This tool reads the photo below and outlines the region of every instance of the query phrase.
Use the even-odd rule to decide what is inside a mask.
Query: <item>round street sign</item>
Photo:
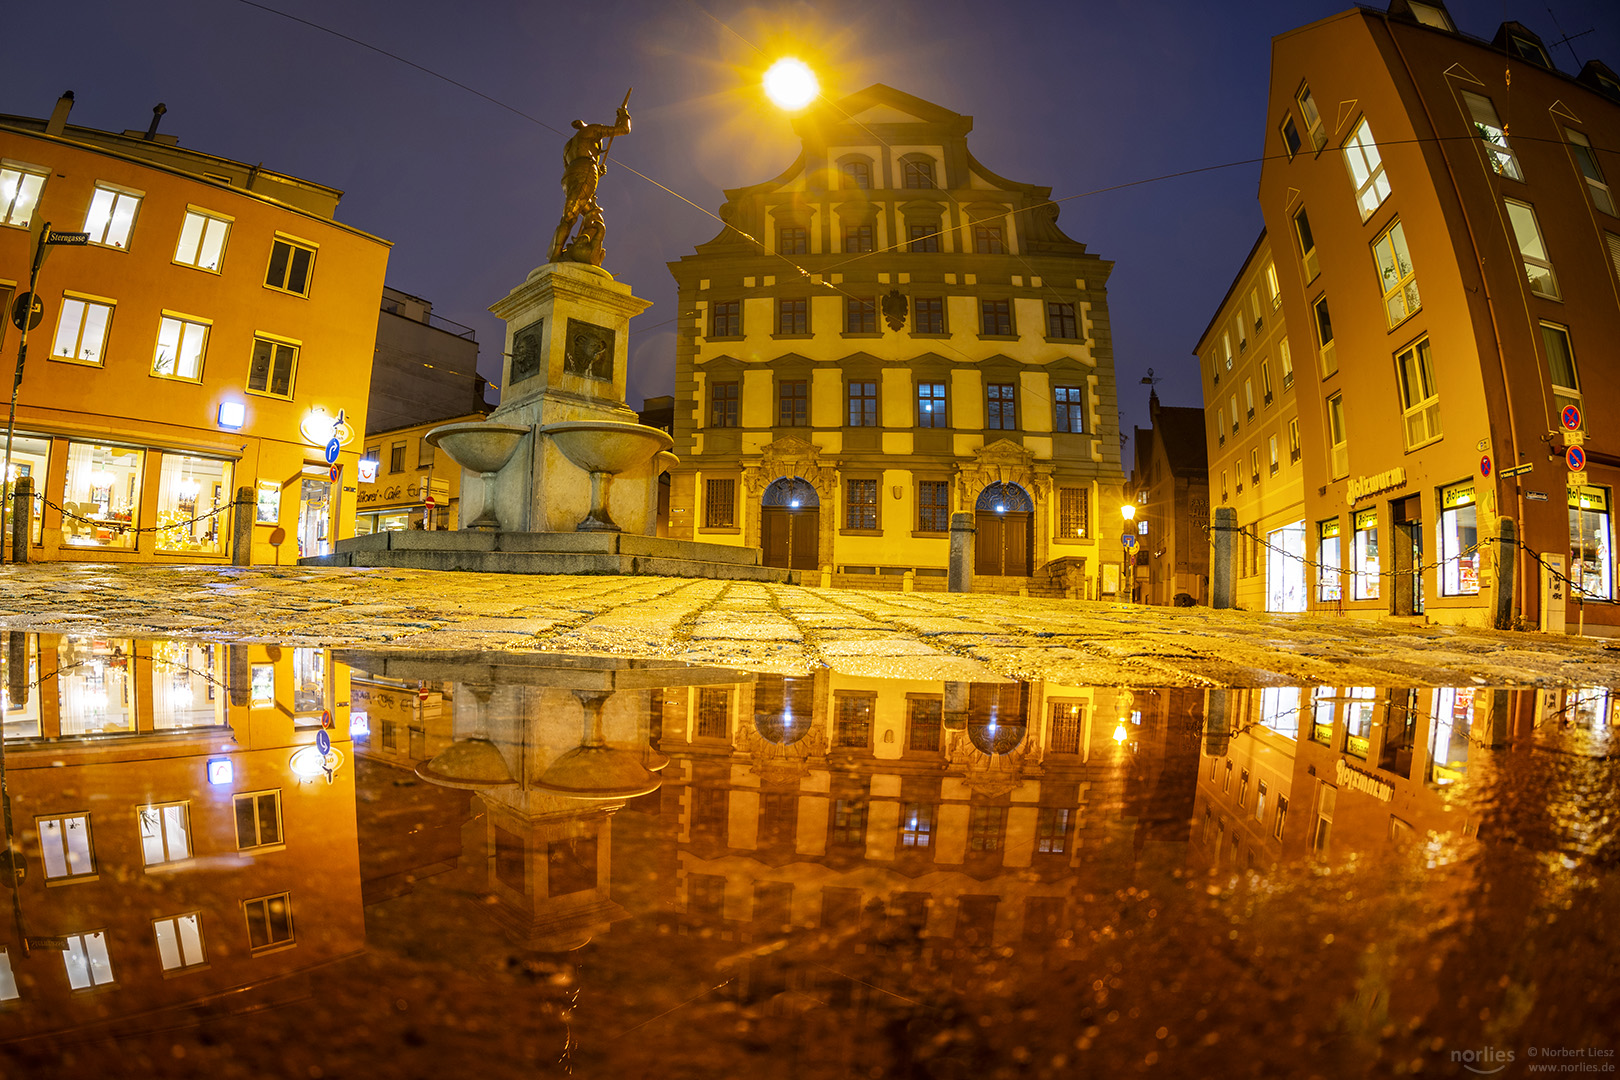
[[[315,745],[323,758],[330,752],[331,746],[330,736],[324,728],[317,731]]]
[[[12,310],[11,317],[13,324],[22,330],[26,312],[27,324],[27,329],[31,330],[38,327],[42,320],[43,312],[43,301],[32,293],[24,292],[17,297]]]
[[[334,437],[325,445],[325,459],[328,464],[332,465],[336,463],[341,449],[341,443]]]
[[[1561,421],[1564,427],[1569,430],[1577,430],[1581,425],[1581,411],[1577,405],[1571,404],[1564,407],[1561,413]]]
[[[1584,469],[1586,460],[1582,447],[1578,445],[1571,445],[1566,452],[1566,464],[1571,472],[1579,472]]]
[[[1481,476],[1487,478],[1491,475],[1492,467],[1492,462],[1490,457],[1487,455],[1481,458],[1480,463],[1480,470]]]
[[[418,700],[421,702],[426,702],[429,695],[429,689],[424,685],[420,685],[418,691]]]
[[[333,482],[338,482],[340,475],[340,467],[333,463],[329,472],[330,480]]]
[[[432,495],[430,494],[424,498],[424,506],[429,509],[436,507],[436,502]]]

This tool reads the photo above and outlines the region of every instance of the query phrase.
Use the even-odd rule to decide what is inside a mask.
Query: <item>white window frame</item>
[[[1617,215],[1616,205],[1611,188],[1605,179],[1595,152],[1590,142],[1582,133],[1566,127],[1565,131],[1570,143],[1572,153],[1585,180],[1594,205],[1600,211],[1613,216]]]
[[[83,231],[89,233],[91,245],[127,251],[144,196],[142,192],[98,181],[95,185],[94,194],[87,212]]]
[[[1547,355],[1547,368],[1549,381],[1554,395],[1554,410],[1557,415],[1568,405],[1583,406],[1583,396],[1579,385],[1580,381],[1578,364],[1567,327],[1543,320],[1540,324],[1543,341],[1543,348]],[[1555,377],[1551,360],[1552,351],[1548,341],[1549,333],[1562,339],[1565,353],[1568,359],[1574,386],[1563,386]]]
[[[1367,121],[1364,116],[1341,147],[1355,192],[1356,202],[1361,219],[1364,223],[1390,195],[1391,188],[1380,153]]]
[[[1557,280],[1534,209],[1529,203],[1511,199],[1503,199],[1511,233],[1518,246],[1529,290],[1536,295],[1555,300],[1562,299]],[[1538,276],[1534,270],[1544,271],[1544,276]],[[1545,287],[1538,287],[1538,282],[1545,280]],[[1516,215],[1515,210],[1522,212]]]
[[[35,818],[44,876],[47,882],[60,883],[94,880],[98,875],[95,855],[94,836],[90,813],[73,811],[39,816]],[[83,830],[82,846],[73,842],[70,834],[76,828]],[[74,826],[64,824],[69,822],[80,823]]]
[[[74,991],[91,991],[97,987],[111,984],[115,982],[106,941],[107,931],[102,929],[66,935],[67,947],[62,953],[70,988]]]
[[[1397,219],[1374,240],[1371,249],[1380,283],[1388,327],[1393,328],[1421,309],[1421,300],[1415,278],[1415,271],[1401,221]]]
[[[1425,335],[1395,354],[1398,394],[1402,403],[1406,449],[1411,450],[1439,440],[1442,434],[1438,394],[1429,339]]]
[[[233,793],[232,802],[232,828],[239,853],[279,849],[285,846],[285,821],[280,789],[267,789],[254,791]],[[237,817],[237,804],[245,799],[250,800],[253,807],[255,818],[255,843],[242,847]],[[259,800],[266,795],[274,795],[277,834],[274,840],[263,840],[264,832],[259,814]]]
[[[1307,83],[1302,82],[1295,95],[1295,101],[1299,107],[1301,116],[1305,123],[1306,129],[1316,151],[1322,150],[1328,141],[1328,137],[1325,126]]]
[[[1334,480],[1341,479],[1349,475],[1347,440],[1343,410],[1342,393],[1335,393],[1327,398],[1325,402],[1327,418],[1327,433],[1329,437],[1330,458],[1330,478]]]
[[[106,347],[117,302],[109,298],[80,293],[64,292],[58,318],[57,328],[52,340],[50,360],[99,367],[104,367]],[[99,334],[92,349],[85,336],[93,308],[105,309],[101,319]],[[63,334],[69,326],[73,327],[72,353],[59,352]]]
[[[188,205],[179,236],[173,263],[216,275],[220,273],[233,221],[232,217],[198,207]]]
[[[249,949],[251,956],[271,951],[294,946],[297,942],[296,925],[291,909],[290,892],[280,892],[241,901],[244,918],[249,927]],[[269,903],[281,899],[286,905],[287,938],[272,941],[269,923]],[[261,945],[253,946],[251,926],[254,916],[253,905],[262,905],[265,928],[266,942]]]
[[[50,175],[50,169],[11,161],[0,162],[0,225],[24,229],[29,228]],[[38,183],[27,183],[31,177]]]
[[[168,803],[143,805],[137,809],[137,821],[144,864],[148,869],[188,861],[193,857],[189,802]]]
[[[207,956],[201,928],[201,911],[193,911],[152,920],[152,925],[161,967],[166,974],[186,971],[207,966]]]
[[[1506,134],[1492,100],[1488,97],[1468,91],[1462,91],[1463,102],[1468,114],[1469,123],[1484,144],[1487,159],[1496,173],[1516,181],[1523,182],[1524,178],[1521,166],[1514,151],[1510,147]]]
[[[211,320],[164,309],[161,313],[160,324],[150,373],[152,377],[184,382],[201,383],[211,328]],[[194,356],[195,368],[193,373],[188,374],[180,370],[181,357]],[[161,370],[166,348],[172,356],[170,373]]]

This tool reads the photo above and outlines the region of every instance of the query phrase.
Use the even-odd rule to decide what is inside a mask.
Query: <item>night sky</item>
[[[146,129],[157,101],[169,106],[160,129],[188,146],[343,189],[339,220],[392,241],[388,284],[432,301],[436,313],[477,328],[484,374],[500,378],[501,324],[485,310],[541,262],[560,209],[560,148],[572,118],[607,123],[630,85],[635,129],[611,155],[689,200],[702,211],[622,168],[610,168],[599,192],[608,220],[606,268],[655,305],[632,323],[629,404],[673,390],[675,287],[665,265],[715,235],[722,189],[766,181],[790,165],[798,149],[787,116],[763,101],[757,76],[772,58],[794,53],[814,66],[832,99],[879,81],[976,118],[968,145],[987,168],[1016,181],[1049,185],[1062,204],[1059,227],[1117,266],[1108,285],[1125,432],[1147,424],[1145,370],[1154,367],[1165,404],[1200,405],[1193,347],[1261,227],[1255,163],[1094,194],[1087,192],[1256,157],[1273,149],[1265,108],[1271,36],[1345,9],[1336,0],[1243,3],[963,3],[956,0],[740,4],[714,0],[426,3],[421,0],[268,0],[267,4],[466,85],[494,102],[386,55],[238,0],[10,4],[0,45],[0,112],[43,118],[64,89],[78,98],[69,122],[105,130]],[[1610,0],[1558,0],[1511,4],[1459,0],[1447,5],[1462,31],[1490,39],[1501,21],[1516,17],[1551,42],[1592,28],[1572,43],[1581,63],[1594,56],[1620,68],[1620,5]],[[1579,71],[1567,46],[1549,50],[1562,71]]]

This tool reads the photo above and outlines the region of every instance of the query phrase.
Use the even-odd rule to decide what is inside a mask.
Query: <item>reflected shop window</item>
[[[225,694],[217,674],[217,658],[223,646],[197,643],[158,641],[153,644],[153,695],[154,729],[161,730],[226,725]]]
[[[158,498],[156,549],[161,552],[216,554],[223,552],[224,538],[228,531],[232,465],[227,461],[165,453],[162,460]]]
[[[293,710],[296,726],[318,725],[326,705],[326,654],[323,649],[299,648],[293,650],[294,691]]]
[[[67,736],[129,733],[137,730],[137,698],[132,674],[133,642],[129,640],[113,640],[64,638],[58,650],[58,683],[60,698],[61,734]]]
[[[85,443],[69,443],[63,522],[63,541],[70,545],[133,549],[136,535],[131,529],[138,521],[143,458],[143,452],[138,449]]]
[[[38,544],[42,542],[42,521],[44,506],[44,487],[48,471],[50,440],[22,435],[13,438],[11,466],[5,489],[8,500],[14,483],[21,478],[31,478],[34,490],[31,535],[31,543]],[[11,517],[7,515],[5,525],[5,542],[9,549],[13,524]]]
[[[5,679],[0,684],[0,709],[3,713],[3,736],[6,740],[42,737],[40,696],[38,689],[39,672],[38,641],[37,636],[14,631],[0,635],[0,654],[5,662],[0,667]]]

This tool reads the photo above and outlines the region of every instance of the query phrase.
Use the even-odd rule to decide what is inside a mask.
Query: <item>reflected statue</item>
[[[595,198],[599,180],[605,172],[605,161],[614,137],[630,133],[631,126],[627,92],[624,102],[617,111],[616,121],[613,125],[589,124],[577,119],[571,123],[577,132],[565,143],[563,154],[565,169],[561,182],[565,192],[563,213],[554,235],[549,254],[550,262],[575,261],[600,266],[605,252],[602,243],[605,232],[602,210]],[[579,236],[571,243],[569,238],[574,226],[583,216],[584,222]]]

